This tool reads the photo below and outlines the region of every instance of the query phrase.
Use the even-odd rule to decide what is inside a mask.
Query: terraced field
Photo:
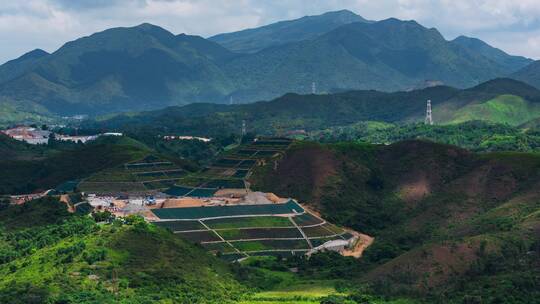
[[[161,227],[169,229],[173,231],[181,231],[202,230],[206,230],[205,226],[203,226],[201,222],[197,221],[190,221],[174,220],[172,221],[168,221],[156,222],[155,224]]]
[[[289,139],[262,138],[250,144],[242,146],[225,154],[219,159],[209,166],[198,172],[181,177],[168,184],[168,188],[164,192],[172,196],[181,197],[207,197],[211,196],[220,189],[245,189],[245,180],[249,175],[252,168],[260,161],[284,152],[290,145],[293,142]],[[162,185],[162,184],[153,183],[148,186],[156,188]]]
[[[292,223],[288,217],[270,216],[261,216],[257,217],[228,218],[215,219],[211,220],[206,220],[205,224],[212,229],[223,229],[242,228],[257,227],[261,228],[284,227],[293,227]]]
[[[246,252],[256,252],[277,250],[284,251],[295,251],[299,250],[302,251],[306,251],[310,248],[307,242],[302,239],[297,240],[271,240],[249,241],[236,241],[231,243],[235,247],[241,251]]]
[[[71,181],[58,186],[58,192],[69,192],[76,188],[85,192],[108,195],[114,195],[120,193],[131,193],[148,194],[148,192],[164,192],[172,196],[210,197],[220,189],[245,189],[245,179],[249,177],[251,169],[261,160],[268,158],[278,153],[283,153],[291,143],[292,140],[265,138],[227,152],[213,164],[199,172],[188,172],[181,166],[165,158],[154,155],[148,155],[144,158],[129,162],[116,167],[98,172],[82,180]]]
[[[169,188],[176,183],[179,179],[187,174],[183,168],[169,161],[156,156],[150,155],[143,159],[125,164],[121,166],[99,172],[80,182],[78,186],[81,191],[93,193],[139,192],[160,191]]]
[[[284,215],[304,213],[304,209],[294,201],[291,200],[283,204],[245,205],[224,206],[202,207],[172,208],[156,209],[151,210],[156,216],[162,219],[172,219],[191,220],[196,219],[219,218],[246,216],[255,216]]]
[[[303,238],[301,232],[295,227],[292,228],[255,228],[233,229],[229,229],[219,230],[218,233],[226,240],[251,239],[264,239],[269,237],[272,233],[275,239],[299,239]]]
[[[294,201],[290,199],[287,203],[279,204],[273,204],[197,207],[153,209],[152,211],[160,220],[153,222],[159,226],[169,229],[181,237],[200,244],[208,250],[226,259],[231,261],[250,256],[288,256],[306,253],[315,247],[332,240],[352,240],[354,236],[342,229],[308,212]]]

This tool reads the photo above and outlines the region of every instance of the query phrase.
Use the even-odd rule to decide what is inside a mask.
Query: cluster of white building
[[[204,142],[209,142],[212,140],[209,138],[200,137],[192,136],[179,136],[172,135],[168,136],[163,136],[163,139],[168,140],[198,140]]]
[[[89,194],[86,200],[92,207],[99,211],[108,211],[116,215],[122,216],[137,213],[148,210],[147,206],[150,206],[165,202],[165,197],[147,196],[128,196],[124,197],[106,196],[102,196],[94,194]]]
[[[47,144],[53,133],[56,140],[86,143],[86,142],[94,140],[101,136],[122,136],[122,133],[106,133],[94,135],[78,136],[73,136],[58,134],[52,132],[48,130],[44,130],[33,127],[22,126],[0,131],[1,132],[14,139],[36,145],[39,144]]]

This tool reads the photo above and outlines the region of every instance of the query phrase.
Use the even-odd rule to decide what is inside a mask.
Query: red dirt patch
[[[366,278],[371,281],[375,281],[384,277],[398,283],[416,286],[420,290],[426,290],[433,287],[444,285],[451,277],[460,275],[466,272],[477,258],[478,242],[471,242],[470,244],[464,243],[455,244],[433,245],[426,248],[421,248],[408,252],[373,270],[367,274]]]
[[[339,164],[333,152],[321,146],[314,145],[305,148],[289,150],[282,160],[280,160],[275,167],[273,166],[268,173],[264,175],[259,183],[263,189],[270,189],[275,193],[282,197],[293,197],[298,199],[303,202],[309,202],[312,206],[316,207],[320,206],[320,199],[323,193],[323,189],[330,178],[337,175],[337,169]]]
[[[418,176],[416,180],[409,182],[405,182],[399,185],[398,192],[400,198],[407,203],[409,207],[413,207],[413,203],[418,201],[426,197],[431,193],[429,181],[425,175],[421,174],[421,176]]]

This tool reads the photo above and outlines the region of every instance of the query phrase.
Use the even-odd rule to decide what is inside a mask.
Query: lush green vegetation
[[[73,41],[60,48],[58,52],[44,56],[18,77],[14,77],[8,72],[7,78],[11,78],[0,83],[0,94],[3,98],[16,101],[24,107],[44,108],[50,112],[65,115],[104,113],[119,111],[156,108],[182,100],[193,102],[205,100],[219,101],[232,90],[231,83],[216,64],[222,60],[228,58],[232,55],[228,50],[214,43],[197,36],[181,35],[177,36],[157,26],[149,24],[142,24],[136,27],[111,29]],[[89,85],[92,89],[80,89],[83,84]],[[47,102],[46,96],[53,98],[56,102]],[[165,84],[169,82],[174,84],[171,88]],[[167,67],[157,69],[156,66]]]
[[[2,156],[3,160],[13,160],[20,159],[24,160],[40,158],[50,154],[51,151],[46,147],[27,144],[25,143],[11,138],[0,132],[0,153]]]
[[[345,268],[351,266],[353,259],[342,259],[335,255],[320,254],[309,260],[302,258],[283,260],[269,257],[253,258],[241,264],[228,265],[209,255],[201,249],[188,244],[169,232],[148,224],[138,217],[128,217],[124,221],[113,220],[112,224],[98,225],[94,222],[110,219],[110,215],[98,214],[94,217],[83,217],[67,213],[65,205],[50,197],[18,206],[11,206],[0,210],[0,276],[0,302],[7,303],[146,303],[158,301],[170,301],[174,303],[320,303],[343,303],[363,303],[368,299],[374,303],[413,303],[406,301],[387,301],[382,298],[367,295],[366,290],[347,283],[344,278],[353,278]],[[299,273],[289,271],[289,267],[298,267]],[[338,266],[342,268],[342,273],[335,272]]]
[[[369,285],[351,281],[356,274],[357,262],[352,258],[345,258],[335,253],[319,253],[308,259],[300,255],[295,258],[284,260],[280,257],[251,257],[240,264],[236,264],[234,269],[237,279],[251,287],[260,290],[241,303],[250,304],[276,303],[274,304],[303,303],[309,304],[322,303],[333,304],[380,303],[409,304],[417,301],[402,299],[391,299],[373,295]],[[294,273],[288,270],[292,268],[299,270]]]
[[[444,125],[407,124],[403,125],[374,122],[361,122],[346,126],[329,128],[324,130],[311,132],[308,138],[320,140],[324,142],[357,141],[386,144],[405,140],[418,139],[430,140],[436,142],[454,145],[474,151],[486,152],[495,151],[516,151],[529,152],[540,151],[540,135],[531,130],[527,131],[508,125],[477,121],[465,122],[467,123]]]
[[[0,202],[0,302],[19,303],[35,302],[90,303],[143,303],[161,300],[179,302],[304,303],[413,303],[418,301],[454,303],[473,302],[496,302],[529,303],[538,298],[540,243],[537,232],[540,225],[540,194],[536,186],[540,180],[540,158],[537,154],[508,152],[474,154],[456,147],[419,141],[407,141],[388,146],[359,143],[320,144],[307,142],[297,143],[284,154],[277,154],[278,165],[257,167],[251,181],[255,188],[275,192],[279,195],[295,197],[319,210],[326,220],[375,236],[375,240],[360,260],[331,253],[314,254],[309,260],[300,255],[286,259],[266,257],[250,259],[232,268],[162,228],[149,225],[137,218],[128,218],[124,224],[107,214],[97,214],[93,217],[70,214],[55,198],[46,198],[15,207]],[[243,242],[241,250],[265,250],[279,247],[306,248],[304,243]],[[282,226],[286,222],[258,218],[249,225]],[[239,223],[224,221],[209,226],[223,228],[237,228]],[[373,130],[384,130],[395,127],[379,123],[367,125]],[[207,249],[217,251],[219,256],[230,251],[218,245]],[[480,124],[478,126],[504,131],[507,126]],[[228,230],[232,239],[238,236],[240,231]],[[96,221],[113,223],[96,225]]]
[[[496,79],[467,90],[459,90],[442,86],[407,92],[385,93],[374,91],[353,91],[341,93],[318,95],[306,95],[288,94],[268,102],[260,102],[252,104],[227,106],[223,105],[195,104],[136,114],[114,116],[104,120],[86,122],[84,128],[119,130],[147,143],[156,142],[157,135],[170,134],[207,136],[221,138],[225,134],[239,134],[241,130],[240,122],[245,120],[249,131],[262,135],[284,135],[291,131],[304,131],[315,136],[320,133],[337,133],[340,140],[348,140],[350,136],[343,136],[342,133],[352,133],[348,129],[356,132],[360,131],[371,140],[384,140],[397,132],[393,128],[384,132],[386,124],[393,124],[406,129],[408,125],[423,121],[427,99],[431,99],[434,107],[434,116],[437,126],[458,122],[465,122],[459,130],[468,133],[463,135],[479,142],[493,131],[504,132],[499,135],[519,135],[521,130],[492,125],[492,123],[521,124],[527,121],[533,124],[535,118],[540,114],[537,110],[540,91],[523,83],[508,79]],[[485,125],[477,123],[484,131],[474,130],[467,122],[478,119],[485,120]],[[405,130],[397,133],[396,141],[405,136],[402,132],[412,132]],[[513,138],[502,138],[493,140],[510,142]],[[457,138],[450,143],[458,143],[463,140]],[[163,146],[164,150],[176,148]],[[512,106],[516,102],[520,107]]]
[[[66,206],[51,198],[31,202],[23,206],[14,206],[0,211],[1,224],[0,235],[0,302],[5,303],[149,303],[158,300],[179,303],[225,303],[240,299],[245,289],[234,280],[227,265],[197,248],[183,241],[167,231],[145,223],[141,218],[127,218],[124,224],[118,220],[109,225],[97,225],[92,218],[67,214]]]
[[[197,140],[166,140],[161,136],[168,135],[192,135],[197,133],[190,133],[179,134],[169,131],[165,133],[157,133],[152,130],[136,129],[128,132],[127,135],[128,136],[142,142],[159,153],[175,158],[189,160],[200,165],[207,165],[215,161],[228,146],[233,145],[241,141],[241,137],[232,133],[228,135],[225,131],[212,137],[210,142],[205,142]]]
[[[0,171],[9,173],[0,175],[0,193],[7,194],[26,193],[53,188],[66,181],[86,177],[93,173],[131,161],[142,158],[150,154],[151,150],[139,142],[126,137],[104,137],[84,145],[79,145],[74,149],[63,150],[44,158],[25,160],[14,160],[4,159],[0,160]]]
[[[454,119],[450,122],[457,123],[474,120],[482,120],[513,125],[520,125],[528,121],[540,117],[540,104],[536,103],[531,103],[518,96],[512,95],[500,95],[493,99],[477,104],[471,104],[461,108],[453,114]]]

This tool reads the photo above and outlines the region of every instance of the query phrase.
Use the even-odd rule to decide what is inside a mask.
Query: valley
[[[102,190],[85,189],[82,199],[87,205],[78,204],[76,198],[67,204],[74,204],[75,214],[70,214],[64,204],[55,203],[55,194],[0,211],[43,220],[26,224],[14,218],[4,222],[3,242],[15,246],[14,233],[28,231],[25,225],[36,225],[35,233],[47,233],[57,225],[72,225],[55,221],[66,216],[89,231],[80,236],[59,235],[58,241],[42,244],[44,250],[60,250],[58,246],[84,246],[69,253],[74,262],[67,272],[85,273],[80,282],[99,281],[116,291],[116,299],[128,296],[120,283],[117,288],[110,264],[138,263],[129,259],[157,260],[162,256],[146,256],[139,248],[126,259],[117,260],[116,247],[103,248],[102,241],[92,245],[97,235],[119,237],[120,230],[137,238],[145,238],[144,234],[157,235],[165,242],[184,242],[188,248],[195,246],[224,261],[242,261],[225,267],[231,276],[230,284],[244,285],[257,292],[244,296],[229,294],[241,303],[292,302],[318,303],[326,298],[348,298],[369,299],[374,303],[413,303],[422,298],[456,300],[470,296],[504,299],[508,297],[527,299],[536,294],[526,286],[534,285],[537,258],[538,203],[537,188],[540,159],[533,153],[473,153],[456,147],[421,141],[407,141],[389,145],[348,143],[328,144],[263,138],[227,151],[204,169],[186,171],[171,184],[149,189],[115,187],[113,181],[135,166],[138,172],[154,172],[167,162],[154,156],[134,160],[91,175],[92,180],[106,179]],[[17,247],[7,247],[0,271],[16,270],[5,279],[16,280],[35,267],[46,267],[58,276],[62,275],[54,264],[28,264],[27,259],[43,259],[39,252],[14,254]],[[137,287],[131,272],[118,271],[118,277],[146,296],[159,291]],[[348,256],[351,249],[366,239],[364,234],[375,237],[359,259]],[[494,276],[510,280],[512,289],[500,289],[488,282]],[[238,170],[242,170],[242,187],[227,190]],[[107,293],[84,283],[92,292],[89,299],[97,299]],[[95,231],[92,217],[82,216],[93,209],[95,221],[109,222]],[[93,251],[106,252],[95,262],[85,262]],[[500,267],[485,275],[486,267],[495,261]],[[257,159],[248,167],[239,167],[246,159]],[[34,284],[38,286],[47,278],[40,274]],[[83,177],[81,182],[72,189],[88,187]],[[480,291],[474,287],[481,284],[491,292]],[[150,270],[138,264],[128,264],[133,271],[139,267]],[[63,295],[47,288],[49,296]],[[440,292],[452,289],[452,298]],[[467,288],[460,285],[461,280],[468,280]],[[50,204],[51,212],[41,209]],[[108,202],[106,196],[117,196]],[[352,279],[356,287],[347,284]]]
[[[397,1],[352,2],[346,1],[168,1],[40,1],[0,4],[0,37],[7,41],[0,53],[6,62],[0,65],[0,304],[150,304],[427,304],[540,303],[540,80],[537,39],[538,13],[528,2]]]

